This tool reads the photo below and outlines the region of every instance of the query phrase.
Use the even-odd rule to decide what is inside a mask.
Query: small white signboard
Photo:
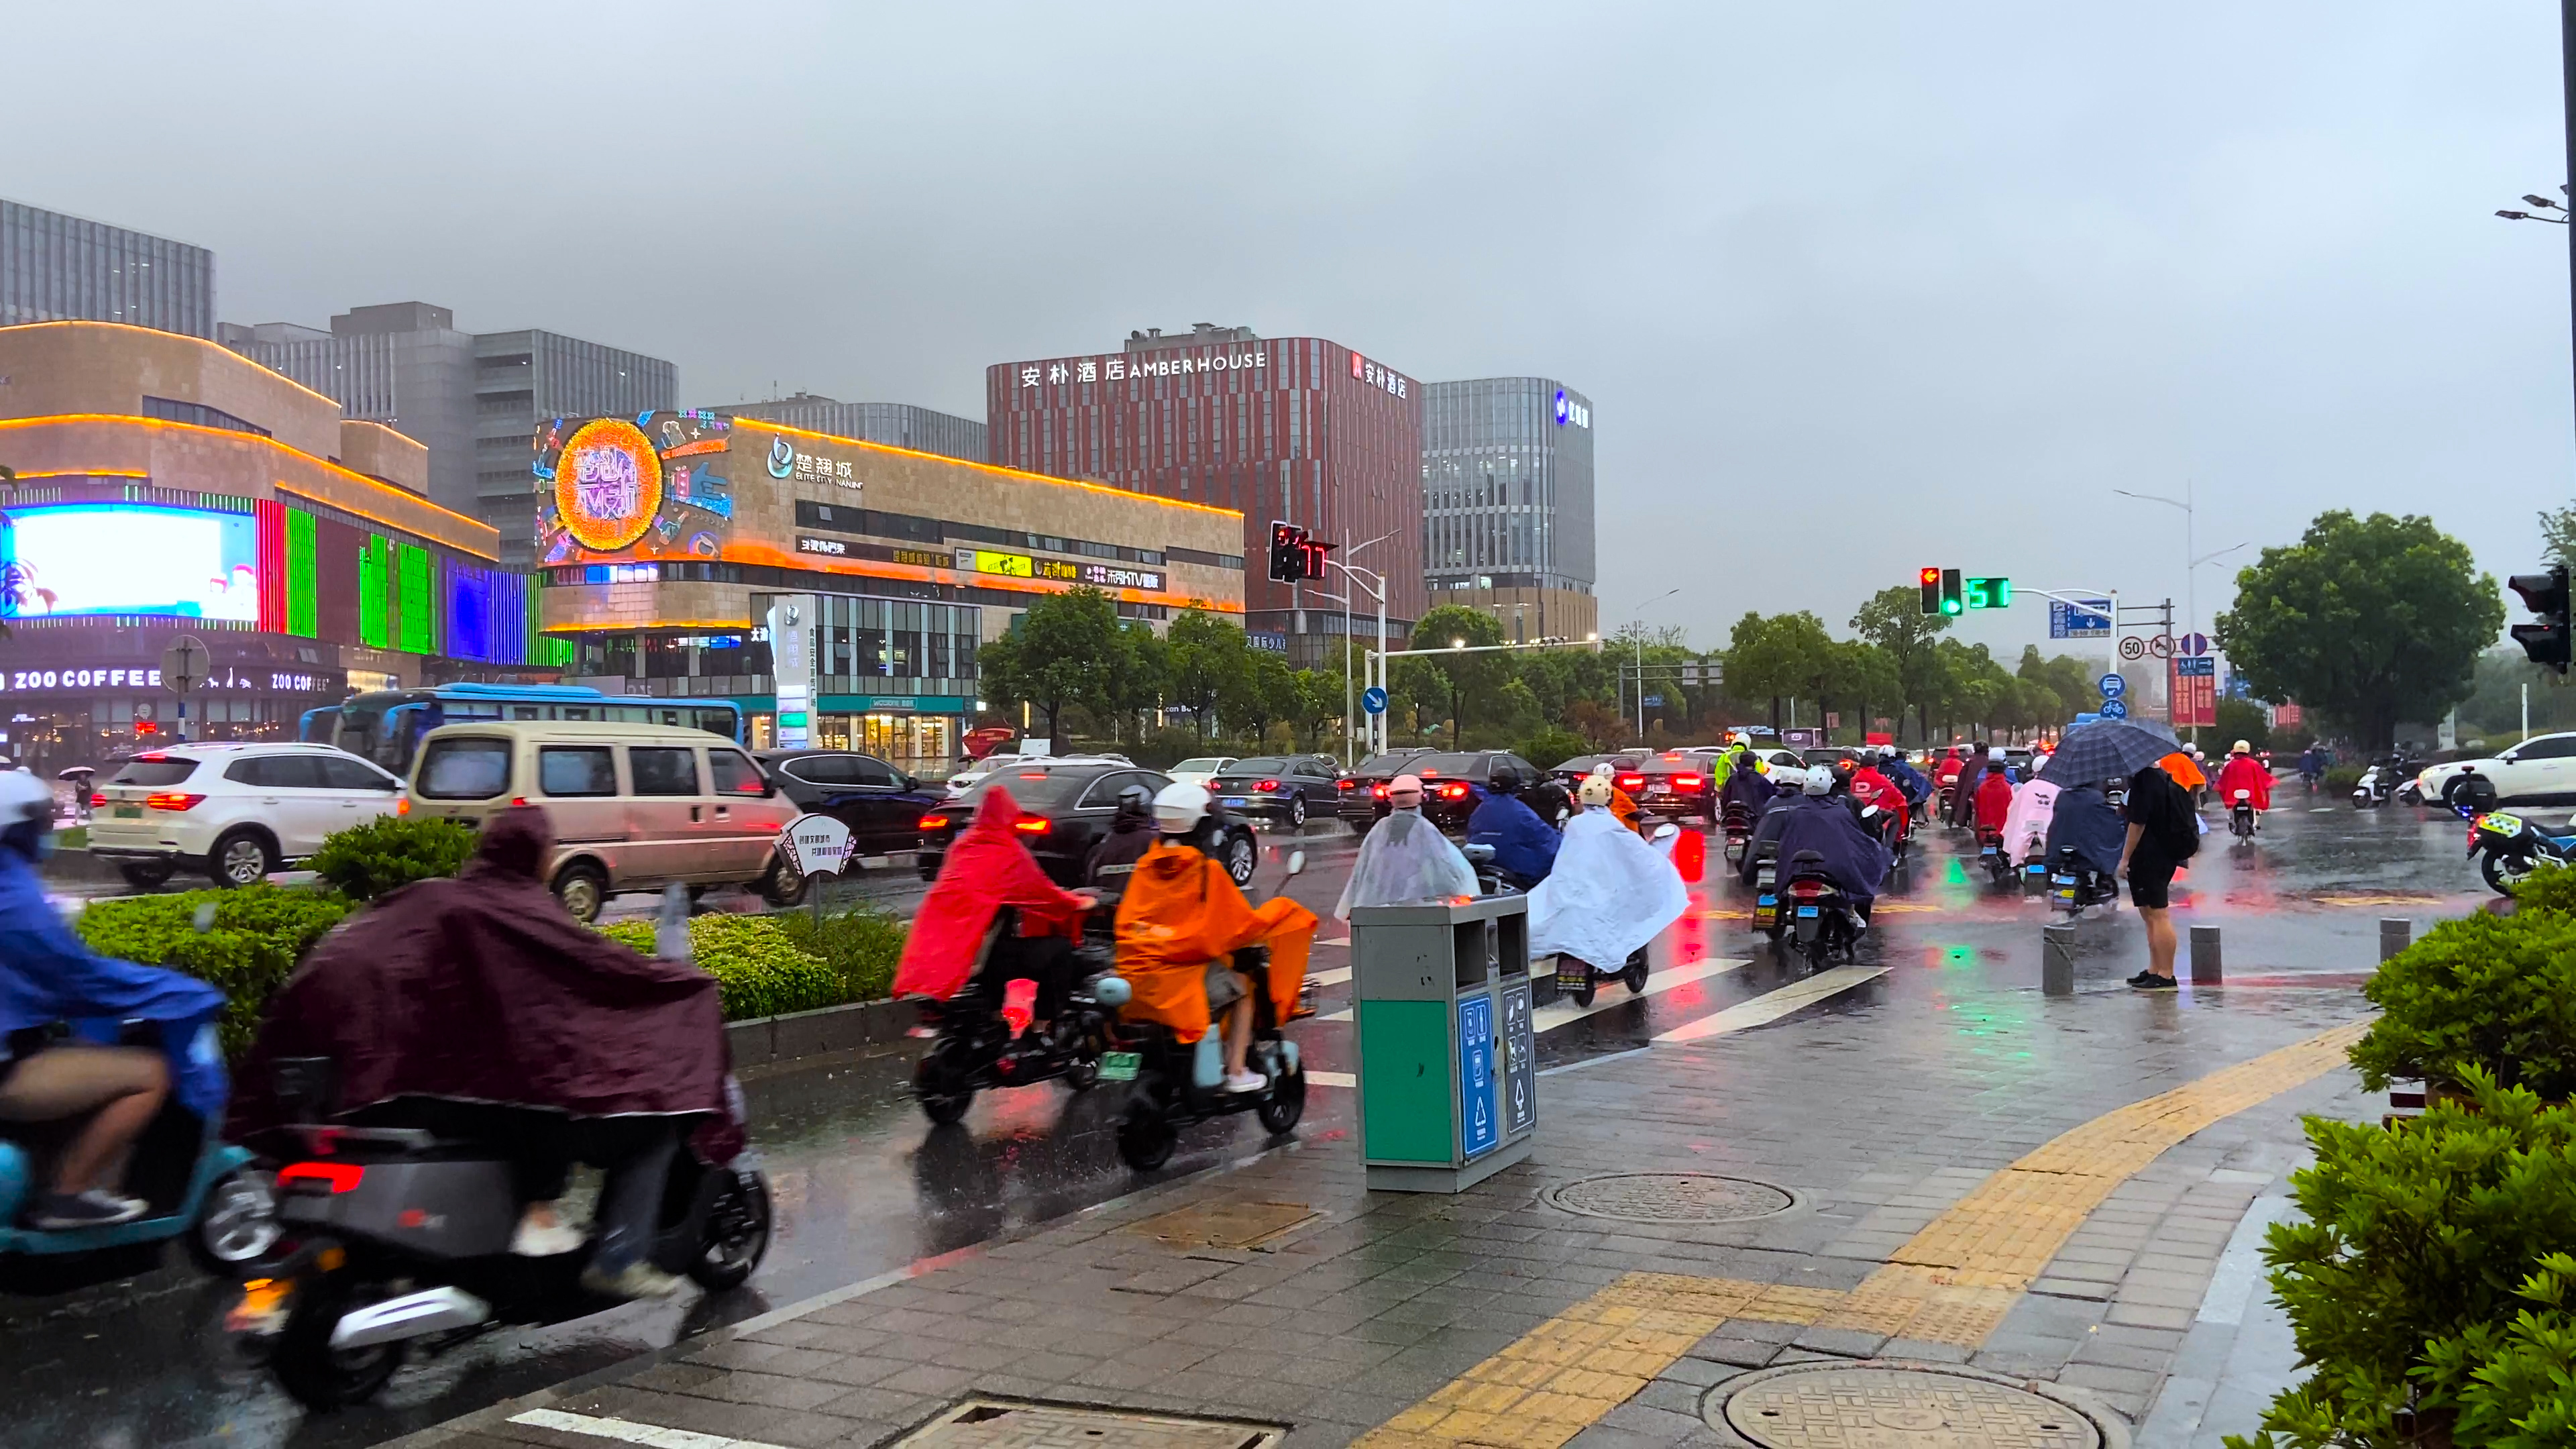
[[[825,815],[803,814],[792,821],[780,834],[779,850],[801,874],[809,876],[825,873],[844,873],[852,855],[853,838],[848,828],[838,820]]]

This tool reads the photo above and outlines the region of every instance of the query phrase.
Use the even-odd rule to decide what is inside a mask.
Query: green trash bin
[[[1361,1145],[1367,1189],[1458,1192],[1527,1157],[1538,1114],[1525,896],[1507,895],[1353,909],[1350,915]]]

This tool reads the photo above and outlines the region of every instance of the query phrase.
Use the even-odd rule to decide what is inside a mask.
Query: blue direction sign
[[[2124,676],[2116,672],[2110,672],[2100,677],[2098,681],[2099,693],[2106,699],[2118,699],[2124,697],[2126,685]]]
[[[1362,708],[1367,714],[1375,715],[1384,713],[1387,707],[1388,697],[1386,690],[1377,686],[1370,686],[1361,693]]]
[[[2054,639],[2108,637],[2112,631],[2112,602],[2107,598],[2095,599],[2080,599],[2071,604],[2065,601],[2052,599],[2050,603],[2050,637]]]
[[[2124,700],[2116,698],[2104,700],[2099,712],[2100,718],[2117,720],[2126,718],[2128,713]]]
[[[2203,655],[2179,658],[2174,662],[2174,673],[2180,677],[2216,677],[2216,660],[2213,656]],[[2201,637],[2196,635],[2189,638],[2197,639]]]

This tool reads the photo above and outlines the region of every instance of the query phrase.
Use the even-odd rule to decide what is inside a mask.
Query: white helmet
[[[1153,809],[1158,828],[1163,834],[1178,835],[1187,834],[1207,815],[1212,798],[1210,792],[1202,786],[1185,782],[1176,782],[1163,788],[1154,798]]]
[[[1804,793],[1809,796],[1823,796],[1830,793],[1833,783],[1833,773],[1828,769],[1809,768],[1802,787]]]
[[[29,821],[39,822],[39,834],[51,830],[55,809],[55,797],[52,787],[29,770],[0,770],[0,835]]]

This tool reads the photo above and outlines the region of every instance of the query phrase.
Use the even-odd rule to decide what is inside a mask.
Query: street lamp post
[[[1356,732],[1354,688],[1349,668],[1350,632],[1352,613],[1349,597],[1344,596],[1344,658],[1342,662],[1346,695],[1344,752],[1346,770],[1352,765],[1352,739]],[[1393,533],[1384,534],[1354,546],[1349,544],[1346,529],[1341,560],[1327,560],[1344,569],[1346,575],[1352,574],[1351,567],[1346,561],[1360,551],[1393,537]],[[1375,592],[1379,607],[1378,616],[1379,650],[1384,651],[1386,627],[1384,579],[1382,575],[1372,575],[1380,580]],[[1372,740],[1377,733],[1372,725]]]
[[[1373,682],[1383,690],[1385,686],[1385,661],[1387,637],[1387,579],[1382,573],[1332,558],[1330,564],[1341,569],[1356,587],[1368,589],[1377,603],[1377,650],[1370,654]],[[1384,749],[1386,714],[1382,711],[1371,720],[1372,754]],[[1346,763],[1349,750],[1346,743]]]
[[[1637,743],[1642,746],[1646,738],[1643,661],[1643,634],[1642,617],[1645,610],[1681,592],[1678,586],[1650,600],[1642,606],[1631,622],[1635,632],[1634,638],[1637,669],[1637,700],[1636,715]]]
[[[2566,169],[2571,181],[2576,181],[2576,0],[2561,0],[2562,98]],[[2521,199],[2536,210],[2529,212],[2512,209],[2499,210],[2494,214],[2507,220],[2536,220],[2569,227],[2570,213],[2566,205],[2536,194],[2527,194]],[[2570,227],[2568,239],[2570,277],[2571,335],[2576,335],[2576,227]],[[2570,195],[2567,185],[2560,186],[2561,195]]]

